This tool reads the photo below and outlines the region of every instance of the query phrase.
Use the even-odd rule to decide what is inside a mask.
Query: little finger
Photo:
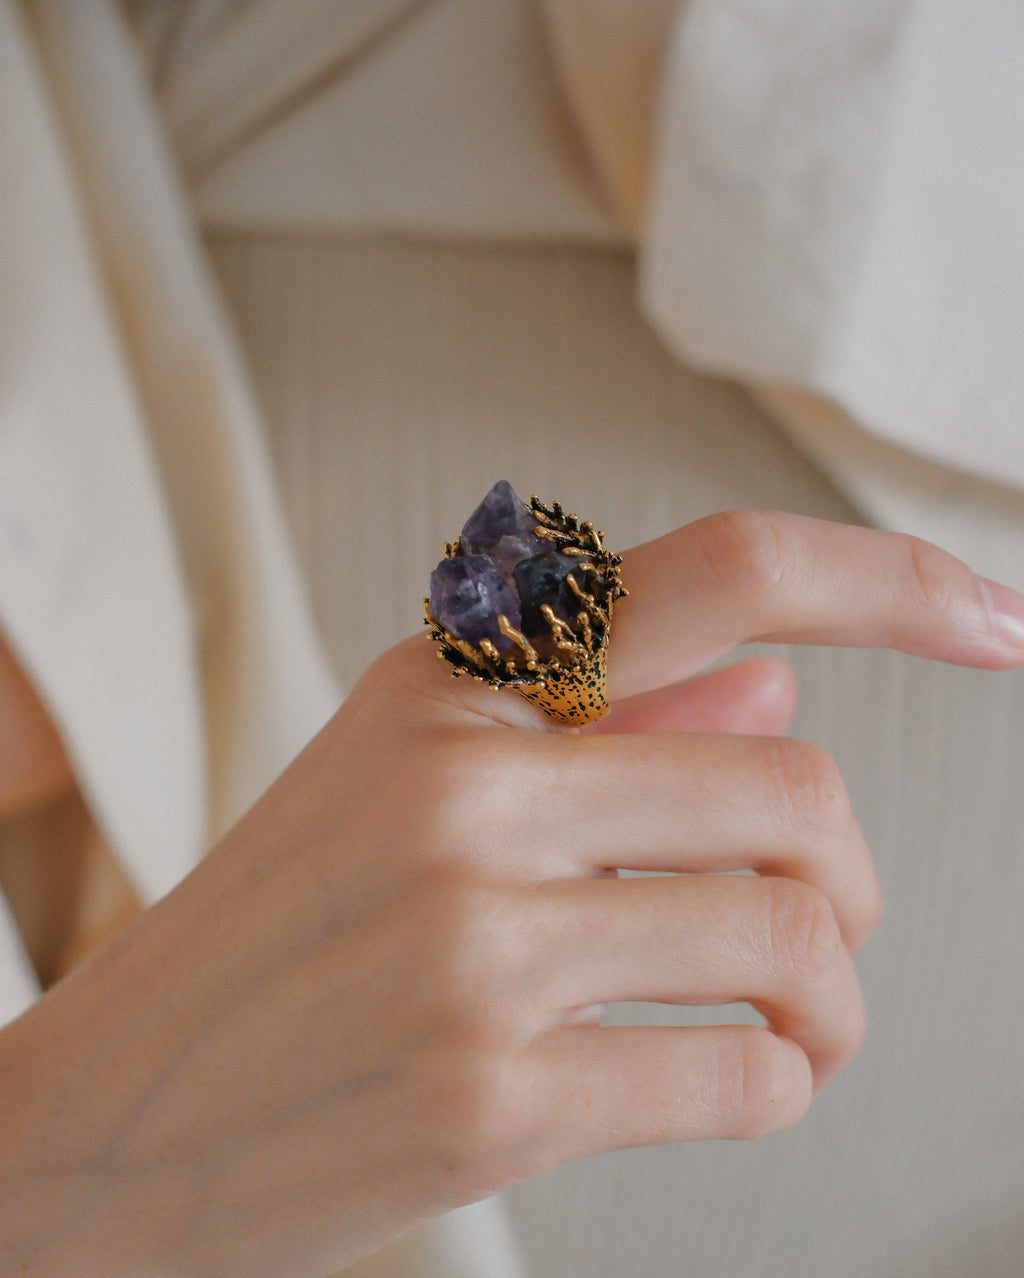
[[[713,1027],[569,1027],[552,1031],[535,1044],[536,1076],[546,1081],[547,1100],[539,1142],[543,1142],[545,1169],[577,1157],[611,1149],[706,1139],[751,1139],[786,1128],[804,1116],[814,1092],[807,1058],[797,1045],[758,1026],[730,1025]]]

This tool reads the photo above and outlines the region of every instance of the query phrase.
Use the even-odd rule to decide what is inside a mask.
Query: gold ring
[[[577,727],[602,717],[608,710],[606,667],[613,603],[627,593],[620,580],[621,557],[604,550],[601,531],[565,512],[557,502],[547,507],[534,495],[527,507],[505,479],[496,483],[465,524],[458,539],[445,545],[445,556],[432,574],[424,610],[441,658],[451,663],[453,675],[469,674],[495,688],[511,688],[560,722]]]

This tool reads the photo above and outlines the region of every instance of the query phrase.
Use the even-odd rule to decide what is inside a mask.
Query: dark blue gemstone
[[[571,575],[583,591],[588,591],[587,579],[578,556],[571,556],[552,549],[544,553],[522,561],[515,567],[514,578],[521,605],[522,631],[531,639],[551,633],[551,628],[541,612],[542,605],[548,604],[558,619],[569,622],[574,621],[580,610],[580,603],[568,580]]]
[[[510,584],[514,567],[522,559],[539,554],[549,548],[550,543],[533,532],[538,521],[530,508],[520,499],[506,479],[495,484],[466,522],[460,537],[460,551],[466,555],[486,555]]]
[[[454,635],[477,645],[486,637],[502,652],[507,652],[514,646],[498,627],[497,616],[503,613],[514,628],[520,629],[521,613],[518,597],[489,559],[481,555],[469,554],[443,560],[431,574],[429,607],[432,617]]]

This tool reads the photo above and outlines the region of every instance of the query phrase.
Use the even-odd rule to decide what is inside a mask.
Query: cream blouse
[[[253,391],[209,272],[198,231],[278,228],[509,244],[572,244],[637,249],[639,301],[666,343],[688,361],[741,378],[869,516],[945,541],[991,574],[1024,585],[1017,548],[1024,523],[1024,389],[1016,342],[1024,327],[1024,231],[1019,220],[1023,118],[1004,108],[1019,97],[1021,32],[1011,0],[988,6],[984,23],[958,0],[754,5],[742,0],[542,0],[351,0],[203,0],[190,4],[0,0],[0,626],[38,687],[65,741],[91,815],[147,902],[173,885],[330,715],[341,694],[319,648],[280,512]],[[450,1216],[358,1267],[359,1274],[450,1278],[514,1278],[522,1271],[499,1204]],[[14,1017],[38,992],[18,935],[0,897],[0,1018]]]

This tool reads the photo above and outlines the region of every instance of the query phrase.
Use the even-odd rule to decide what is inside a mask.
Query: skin
[[[9,820],[48,802],[72,788],[74,780],[60,737],[34,687],[0,632],[0,821]]]
[[[866,1017],[852,957],[881,914],[879,883],[835,765],[819,747],[779,737],[796,695],[787,668],[764,658],[698,677],[712,658],[754,639],[887,646],[941,660],[999,670],[1024,663],[1024,598],[981,581],[950,556],[911,539],[783,515],[712,516],[627,555],[611,653],[612,715],[594,732],[562,730],[517,696],[449,677],[424,635],[400,644],[371,668],[330,724],[191,876],[86,961],[0,1036],[0,1274],[317,1278],[367,1254],[419,1222],[593,1151],[670,1141],[754,1137],[791,1125],[860,1044]],[[695,1004],[749,1001],[764,1015],[764,1026],[599,1027],[600,1005],[633,999]],[[666,877],[617,879],[618,868],[677,872]]]
[[[83,804],[77,799],[74,773],[56,725],[12,649],[0,633],[0,828],[44,816],[44,826],[27,839],[24,824],[16,827],[13,838],[0,839],[0,885],[19,928],[25,947],[44,986],[52,983],[139,911],[139,904],[131,884],[101,840],[87,838],[91,824]],[[39,857],[35,845],[45,836],[54,839],[45,858]]]

